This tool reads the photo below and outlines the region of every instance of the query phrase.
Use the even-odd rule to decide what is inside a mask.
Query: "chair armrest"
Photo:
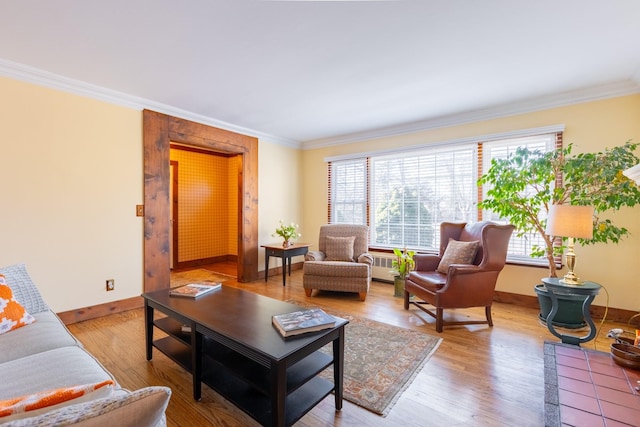
[[[369,253],[364,253],[360,255],[359,255],[357,259],[357,262],[360,263],[369,264],[367,265],[372,266],[374,261],[373,258],[373,256]]]
[[[476,265],[470,264],[450,264],[448,274],[450,276],[453,274],[458,275],[475,274],[486,270]]]
[[[432,271],[436,270],[440,262],[441,258],[440,256],[428,254],[415,254],[414,256],[415,266],[414,271]]]
[[[453,264],[449,267],[446,284],[437,291],[440,295],[440,304],[444,306],[455,307],[462,307],[483,305],[488,306],[490,305],[494,295],[498,271],[489,271],[475,265]]]
[[[324,253],[320,251],[310,251],[305,254],[305,261],[324,261],[326,257]]]

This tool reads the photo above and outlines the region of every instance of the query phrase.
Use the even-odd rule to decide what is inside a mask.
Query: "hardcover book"
[[[318,308],[312,308],[285,314],[275,315],[271,318],[273,324],[283,337],[287,337],[306,333],[318,331],[331,328],[335,326],[335,318]]]
[[[211,292],[221,288],[221,283],[211,284],[193,283],[170,289],[170,296],[183,297],[192,298],[196,298],[200,296]]]

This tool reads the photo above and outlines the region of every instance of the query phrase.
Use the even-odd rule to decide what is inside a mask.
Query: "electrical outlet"
[[[115,280],[113,279],[109,279],[107,280],[106,281],[106,291],[111,291],[115,289]]]

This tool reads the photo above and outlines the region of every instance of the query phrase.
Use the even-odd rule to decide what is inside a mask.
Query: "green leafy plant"
[[[393,250],[396,257],[392,262],[392,274],[402,279],[404,279],[415,266],[415,262],[413,258],[416,252],[405,249],[403,251],[395,247]]]
[[[622,171],[639,163],[634,151],[638,145],[628,141],[623,145],[595,153],[571,154],[572,146],[548,152],[520,148],[512,155],[505,159],[493,159],[490,169],[477,181],[479,185],[489,184],[491,188],[478,207],[490,210],[507,220],[516,227],[518,237],[530,233],[538,233],[544,239],[544,247],[534,247],[530,254],[534,257],[547,257],[550,277],[557,277],[554,256],[561,254],[565,246],[553,245],[558,236],[550,236],[545,233],[546,220],[550,206],[554,204],[588,205],[594,207],[594,224],[593,239],[577,239],[581,244],[616,243],[630,232],[625,228],[616,226],[608,219],[600,218],[604,212],[617,210],[625,206],[632,207],[640,202],[640,189],[635,183],[623,175]]]
[[[286,241],[293,241],[297,238],[302,236],[298,231],[299,225],[292,222],[286,226],[282,220],[280,220],[279,225],[275,232],[272,236],[280,236]]]

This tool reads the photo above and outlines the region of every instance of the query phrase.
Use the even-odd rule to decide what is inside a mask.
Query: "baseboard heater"
[[[380,253],[372,253],[374,259],[372,271],[372,280],[382,282],[393,283],[394,279],[394,275],[391,273],[392,267],[392,262],[394,258],[392,254]]]

